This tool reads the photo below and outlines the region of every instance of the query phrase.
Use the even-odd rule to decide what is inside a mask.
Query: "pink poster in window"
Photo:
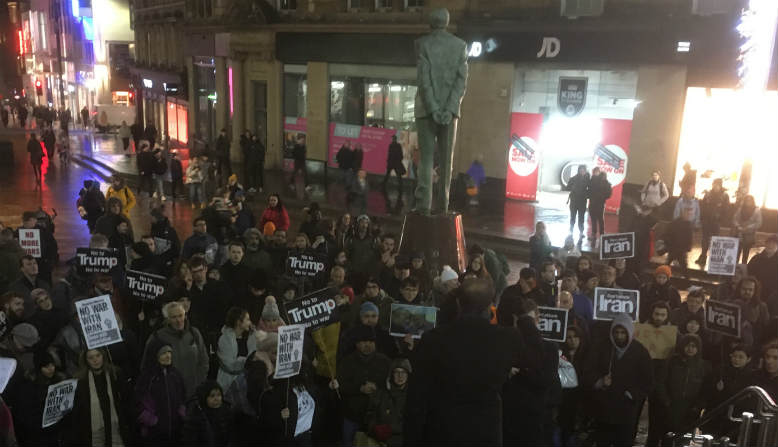
[[[346,141],[350,141],[352,147],[360,145],[364,153],[362,166],[368,173],[379,174],[384,174],[386,170],[388,147],[397,131],[393,129],[335,123],[330,123],[329,138],[329,166],[338,167],[335,159],[338,152]]]

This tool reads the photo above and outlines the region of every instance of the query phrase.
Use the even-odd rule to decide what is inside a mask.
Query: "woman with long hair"
[[[739,258],[742,252],[742,263],[747,264],[751,248],[755,243],[756,233],[762,224],[762,218],[760,208],[756,206],[754,197],[751,195],[747,195],[743,199],[734,216],[733,221],[734,226],[737,236],[740,240],[738,251]]]
[[[221,335],[218,341],[217,353],[219,361],[219,368],[217,376],[217,380],[222,389],[227,390],[238,375],[242,373],[248,354],[256,350],[256,338],[253,334],[252,322],[248,311],[238,307],[231,307],[226,314],[225,323],[221,330]]]
[[[104,349],[88,349],[80,355],[80,369],[76,375],[78,382],[72,412],[67,416],[68,421],[65,425],[69,431],[67,445],[115,447],[133,444],[129,436],[130,432],[125,411],[125,381],[120,371],[113,366]]]

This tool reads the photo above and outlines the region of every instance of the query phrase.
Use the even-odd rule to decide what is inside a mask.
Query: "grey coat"
[[[238,346],[237,339],[234,329],[229,327],[225,326],[221,329],[221,335],[218,341],[218,348],[217,353],[219,361],[219,370],[217,376],[217,381],[223,390],[228,390],[233,381],[243,372],[246,359],[246,357],[238,357]],[[256,339],[255,335],[252,331],[247,337],[248,353],[250,354],[256,350]]]
[[[144,351],[142,365],[147,365],[149,361],[155,359],[158,349],[165,344],[171,346],[173,353],[172,365],[183,375],[187,397],[195,394],[197,386],[201,384],[206,378],[209,370],[209,356],[202,336],[199,330],[190,326],[187,321],[187,325],[183,331],[177,331],[168,326],[163,327],[154,332],[149,338]]]
[[[415,118],[421,118],[426,117],[438,111],[447,111],[458,117],[460,113],[460,105],[465,89],[468,72],[466,42],[442,29],[436,29],[415,41],[417,59],[417,83],[418,87],[415,103]]]

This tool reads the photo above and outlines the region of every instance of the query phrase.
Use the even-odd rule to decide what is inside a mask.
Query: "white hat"
[[[440,279],[441,283],[444,283],[448,281],[458,279],[459,277],[457,273],[449,266],[448,265],[444,265],[442,269],[442,271],[440,275]]]

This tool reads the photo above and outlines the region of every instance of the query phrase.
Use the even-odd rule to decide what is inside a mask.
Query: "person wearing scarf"
[[[126,424],[124,401],[124,389],[125,382],[120,372],[106,358],[105,351],[101,349],[88,349],[80,357],[81,370],[75,375],[78,379],[73,410],[67,417],[67,421],[64,425],[69,429],[67,445],[73,445],[97,447],[120,447],[133,444],[129,436],[129,430]]]

